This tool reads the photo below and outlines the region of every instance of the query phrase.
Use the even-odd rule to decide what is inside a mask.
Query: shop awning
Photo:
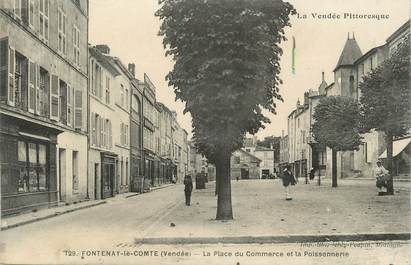
[[[400,153],[409,145],[411,141],[411,137],[407,137],[409,138],[406,138],[394,141],[393,144],[393,157],[395,157]],[[385,150],[379,157],[380,159],[384,159],[387,158],[387,151]]]

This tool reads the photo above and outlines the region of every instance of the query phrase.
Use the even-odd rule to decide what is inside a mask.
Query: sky
[[[306,19],[291,16],[291,22],[292,26],[286,29],[285,34],[288,40],[280,44],[283,50],[283,54],[280,62],[281,70],[280,78],[284,81],[280,88],[280,94],[284,97],[284,102],[277,102],[277,115],[266,113],[272,122],[256,134],[260,138],[271,135],[280,136],[283,130],[287,132],[287,116],[295,108],[298,98],[302,102],[304,92],[310,89],[316,90],[321,82],[321,72],[325,72],[325,80],[329,84],[334,81],[333,71],[348,35],[354,33],[363,54],[374,47],[384,44],[385,40],[410,17],[410,0],[310,0],[290,0],[301,17],[307,15]],[[170,57],[165,57],[165,51],[162,44],[162,37],[158,35],[160,20],[153,15],[159,7],[158,0],[90,0],[89,37],[89,43],[93,45],[100,44],[107,44],[110,48],[111,55],[119,57],[124,64],[135,63],[136,67],[136,77],[142,81],[144,72],[148,75],[156,87],[156,94],[157,100],[163,103],[171,109],[176,111],[179,124],[191,134],[191,118],[189,114],[183,115],[184,104],[180,101],[176,102],[173,88],[168,86],[165,76],[173,67],[173,62]],[[388,19],[344,19],[343,13],[379,15],[388,15]],[[292,75],[291,68],[292,35],[296,41],[296,73]],[[313,15],[341,15],[334,19],[313,17]]]

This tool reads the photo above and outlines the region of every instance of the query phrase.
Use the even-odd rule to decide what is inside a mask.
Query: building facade
[[[130,125],[130,167],[131,187],[131,191],[136,192],[143,192],[144,190],[143,167],[144,169],[143,160],[144,156],[143,149],[143,102],[144,84],[135,78],[135,64],[129,64],[129,71],[132,75],[134,77],[131,82],[132,86],[131,96]]]
[[[282,135],[280,141],[280,153],[279,170],[279,174],[281,174],[284,170],[287,165],[288,167],[289,161],[289,146],[288,135],[284,135],[284,131],[283,130]]]
[[[115,103],[115,78],[121,74],[112,64],[103,52],[107,52],[107,50],[100,51],[100,49],[95,47],[89,47],[89,54],[89,122],[89,166],[88,164],[89,177],[88,181],[93,188],[89,192],[90,198],[101,199],[114,196],[115,192],[116,170],[116,161],[120,155],[114,147],[116,140],[119,136],[119,131],[114,129],[117,117],[117,113],[114,107]]]
[[[240,149],[233,152],[231,156],[230,167],[230,171],[231,179],[260,179],[260,166],[261,160],[255,156],[250,153],[243,150],[244,149]]]
[[[88,35],[88,0],[72,1],[35,1],[5,0],[0,2],[0,113],[1,125],[0,140],[3,147],[0,159],[1,166],[2,214],[10,214],[35,208],[54,205],[59,201],[69,201],[88,198],[87,168],[87,73],[88,51],[87,47]]]

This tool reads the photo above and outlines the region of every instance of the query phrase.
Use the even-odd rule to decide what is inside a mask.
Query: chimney
[[[128,66],[128,71],[133,75],[131,76],[135,77],[135,64],[133,63],[129,63]]]
[[[324,82],[325,81],[324,72],[323,70],[322,72],[322,82]]]
[[[284,130],[282,130],[282,138],[284,138]]]
[[[109,55],[110,53],[110,49],[108,45],[104,44],[99,44],[101,45],[97,45],[95,46],[97,50],[104,54]]]
[[[307,106],[308,106],[309,102],[308,103],[309,99],[309,94],[310,93],[306,92],[304,94],[304,105]]]

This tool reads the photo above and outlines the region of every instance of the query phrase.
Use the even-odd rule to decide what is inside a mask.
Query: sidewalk
[[[85,209],[104,204],[112,202],[118,202],[141,194],[142,193],[130,192],[126,192],[128,193],[117,194],[113,197],[108,198],[103,200],[94,200],[78,202],[67,205],[63,204],[55,207],[40,209],[35,212],[28,212],[16,215],[8,216],[1,218],[1,231],[27,224],[47,219],[69,213],[80,210]],[[150,192],[169,187],[176,184],[167,184],[165,185],[152,188]]]
[[[27,224],[43,220],[57,216],[75,211],[92,207],[107,203],[107,201],[103,200],[96,201],[85,201],[74,204],[74,203],[69,205],[59,206],[49,208],[41,209],[35,212],[22,213],[22,214],[11,216],[1,217],[1,230],[5,230]]]
[[[317,182],[306,184],[302,181],[294,187],[293,201],[285,201],[283,188],[279,180],[246,180],[232,183],[232,199],[234,220],[228,221],[215,221],[217,203],[214,194],[214,185],[209,183],[206,190],[198,190],[193,193],[192,200],[192,205],[188,207],[182,204],[148,232],[145,238],[136,238],[136,243],[154,244],[165,243],[169,244],[192,243],[207,243],[266,242],[273,242],[277,240],[287,242],[287,238],[295,241],[302,240],[312,240],[320,237],[323,241],[339,239],[348,240],[354,236],[363,240],[401,239],[409,240],[411,211],[409,205],[409,198],[410,194],[409,183],[397,184],[395,188],[395,196],[376,196],[376,189],[374,183],[367,181],[339,180],[339,188],[332,188],[328,180],[322,181],[322,186],[317,186]]]

